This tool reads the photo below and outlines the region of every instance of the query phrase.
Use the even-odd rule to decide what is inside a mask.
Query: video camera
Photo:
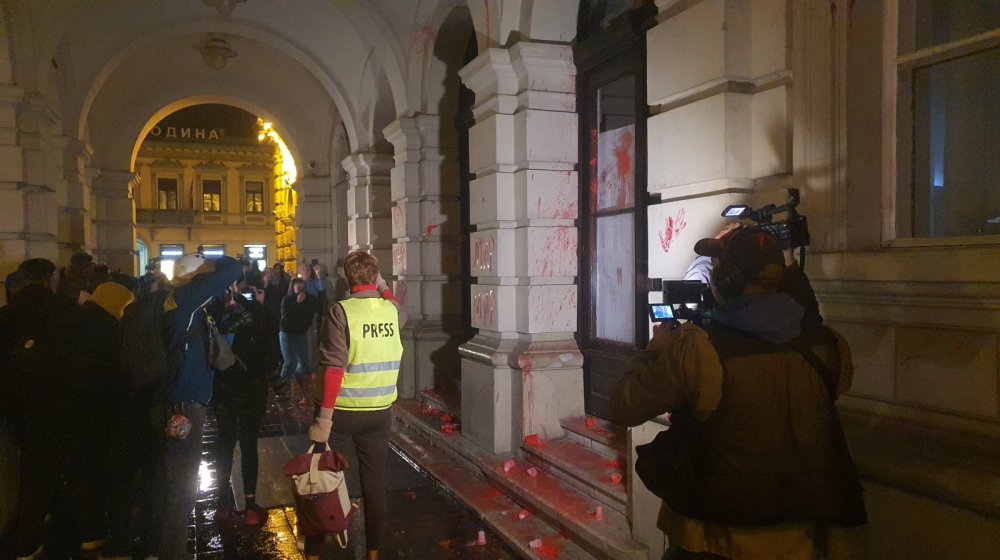
[[[663,291],[663,303],[648,304],[651,322],[666,322],[683,319],[701,325],[705,317],[705,312],[711,309],[714,305],[714,299],[708,285],[697,280],[667,280],[653,279],[653,291]]]
[[[778,206],[770,204],[755,210],[746,205],[731,205],[725,208],[721,215],[726,218],[733,219],[748,219],[755,222],[755,226],[773,235],[780,243],[783,249],[802,248],[809,245],[811,240],[806,217],[797,213],[796,208],[800,202],[799,189],[795,188],[787,188],[788,200],[785,205]],[[780,222],[773,222],[773,215],[782,212],[787,212],[787,219]]]

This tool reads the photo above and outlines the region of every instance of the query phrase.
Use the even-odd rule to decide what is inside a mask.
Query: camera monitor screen
[[[249,301],[253,301],[254,297],[254,294],[250,293],[245,293],[241,294],[245,299]]]
[[[664,322],[674,320],[673,311],[670,304],[649,304],[649,314],[652,322]]]
[[[744,205],[730,205],[723,211],[722,216],[728,218],[737,218],[741,217],[748,208],[748,206]]]

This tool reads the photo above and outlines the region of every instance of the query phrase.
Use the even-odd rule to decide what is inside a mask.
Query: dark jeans
[[[191,555],[188,551],[188,526],[195,503],[198,484],[198,475],[201,458],[203,429],[206,415],[205,406],[199,403],[189,402],[174,406],[174,411],[166,414],[161,425],[165,426],[167,418],[174,413],[184,414],[191,421],[191,431],[185,439],[164,439],[158,465],[154,490],[154,505],[153,512],[158,530],[148,553],[157,555],[160,560],[190,559]]]
[[[334,415],[334,423],[330,441],[332,449],[342,453],[347,446],[353,444],[357,453],[359,464],[357,470],[347,469],[347,476],[353,476],[353,472],[359,472],[364,504],[366,547],[370,550],[379,550],[385,512],[385,475],[391,423],[391,413],[390,409],[375,411],[356,411],[335,410]],[[306,550],[307,555],[321,555],[320,539],[307,539]]]
[[[241,453],[241,469],[244,495],[255,495],[259,469],[259,461],[257,444],[264,407],[236,406],[216,406],[216,415],[219,439],[217,462],[218,486],[222,503],[230,506],[234,499],[230,487],[230,481],[233,465],[233,452],[238,441]]]
[[[282,367],[282,378],[288,380],[293,379],[307,372],[309,365],[308,337],[306,333],[298,334],[293,334],[282,331],[279,334],[279,341],[284,363]]]

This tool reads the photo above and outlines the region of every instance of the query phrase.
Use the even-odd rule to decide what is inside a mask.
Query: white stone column
[[[101,170],[93,181],[94,215],[93,224],[96,242],[95,253],[98,261],[106,262],[113,271],[119,268],[124,272],[134,274],[136,237],[135,214],[133,193],[138,177],[135,173],[124,171],[115,171]]]
[[[347,157],[342,161],[342,165],[349,175],[347,194],[347,214],[348,218],[347,241],[350,250],[364,250],[378,258],[384,276],[388,281],[392,253],[390,175],[393,161],[391,156],[372,152],[358,152]]]
[[[476,93],[475,125],[470,131],[470,170],[477,177],[471,184],[470,219],[477,229],[470,241],[472,275],[478,280],[472,287],[472,324],[480,333],[461,347],[463,434],[496,453],[511,451],[529,434],[549,439],[563,434],[558,420],[584,412],[582,356],[573,337],[577,327],[577,230],[573,223],[578,214],[578,118],[575,112],[575,72],[571,46],[521,42],[508,49],[489,49],[459,72],[464,83]]]
[[[58,205],[58,239],[61,262],[68,262],[72,254],[95,247],[91,224],[91,180],[89,167],[93,153],[91,147],[85,142],[64,136],[58,138],[63,157],[61,189]]]
[[[336,255],[336,229],[334,221],[335,217],[333,210],[333,190],[330,176],[308,176],[299,178],[293,186],[298,196],[298,204],[295,214],[297,255],[300,262],[309,262],[314,258],[325,264],[332,271],[335,266]]]
[[[13,270],[25,259],[37,257],[58,261],[56,234],[56,211],[48,159],[50,148],[48,144],[49,132],[56,119],[38,98],[26,99],[21,88],[8,84],[0,84],[0,270],[5,274]]]
[[[392,272],[397,278],[395,291],[407,308],[409,319],[401,334],[405,348],[399,390],[402,397],[413,398],[419,391],[432,388],[446,394],[459,394],[460,365],[457,348],[464,330],[461,321],[460,278],[461,274],[460,243],[461,226],[457,134],[451,118],[438,115],[421,115],[414,117],[401,117],[382,131],[395,148],[395,166],[391,173],[392,234],[396,241],[392,248]]]

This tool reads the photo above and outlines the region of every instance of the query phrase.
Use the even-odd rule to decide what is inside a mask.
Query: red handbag
[[[359,507],[350,502],[344,472],[347,467],[347,461],[343,456],[330,450],[314,454],[315,444],[311,444],[306,453],[300,455],[285,465],[283,473],[293,479],[296,510],[300,534],[311,536],[322,536],[328,533],[335,533],[338,544],[344,549],[347,545],[347,531]]]

